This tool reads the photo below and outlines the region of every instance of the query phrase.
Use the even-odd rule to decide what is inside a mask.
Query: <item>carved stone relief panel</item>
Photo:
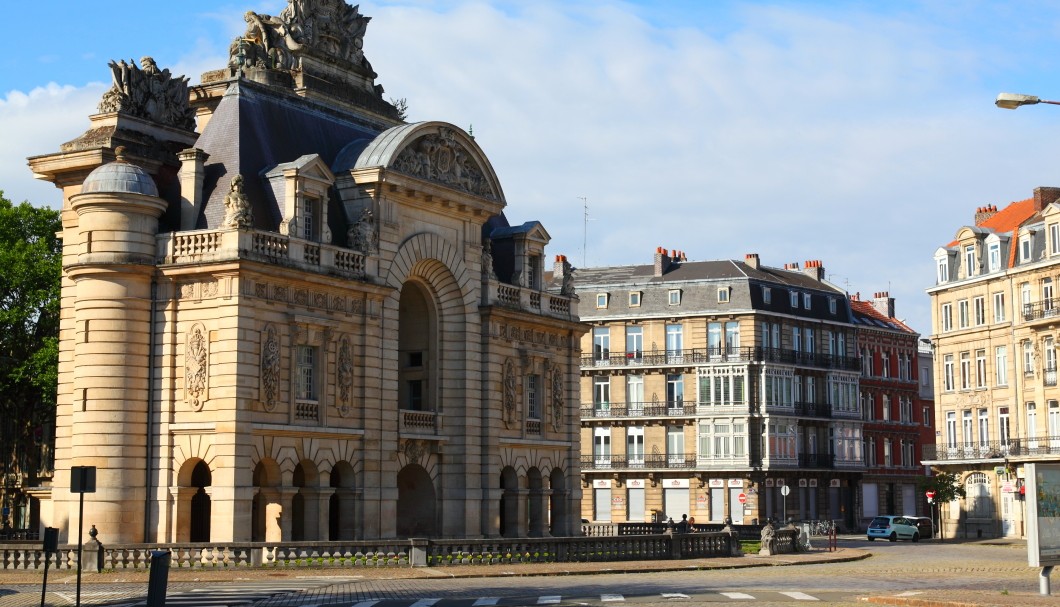
[[[184,379],[185,399],[195,411],[200,411],[207,397],[209,369],[209,341],[204,325],[200,323],[195,323],[189,329],[185,338],[185,374]]]
[[[349,336],[343,335],[339,341],[336,373],[338,385],[338,400],[336,404],[340,416],[348,417],[352,411],[353,380],[354,376],[352,349]]]
[[[564,399],[563,381],[564,377],[563,371],[561,366],[553,363],[549,363],[550,377],[545,381],[550,381],[551,395],[551,422],[553,431],[559,431],[563,425]]]
[[[509,358],[505,360],[503,374],[503,388],[502,397],[503,405],[502,418],[506,428],[510,429],[518,422],[517,415],[516,387],[517,387],[516,367],[513,359]]]
[[[280,347],[278,331],[273,325],[267,325],[262,332],[261,347],[261,368],[260,372],[261,382],[261,400],[263,408],[270,412],[274,410],[279,398],[280,352]]]

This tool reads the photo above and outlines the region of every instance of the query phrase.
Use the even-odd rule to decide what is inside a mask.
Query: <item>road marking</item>
[[[679,593],[663,593],[661,596],[666,599],[690,599],[690,596],[685,594]]]
[[[619,594],[605,594],[601,595],[601,602],[620,602],[625,600],[623,595]]]
[[[547,596],[542,596],[538,598],[537,604],[541,605],[552,604],[557,604],[561,602],[561,596],[557,595],[551,595]]]
[[[483,597],[485,598],[480,598],[473,603],[472,607],[487,607],[495,605],[500,601],[499,597]]]
[[[430,607],[441,600],[440,598],[429,598],[427,599],[422,599],[409,606],[411,607]]]
[[[743,593],[737,592],[723,592],[719,593],[731,599],[742,600],[753,600],[755,597],[751,595]]]
[[[351,607],[371,607],[380,602],[380,600],[367,600],[369,601],[363,601],[355,604]]]
[[[800,592],[794,591],[789,592],[781,592],[779,593],[790,597],[797,600],[804,600],[816,601],[821,600],[810,595]]]

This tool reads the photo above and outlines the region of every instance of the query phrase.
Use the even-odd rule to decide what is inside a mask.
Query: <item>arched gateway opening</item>
[[[436,535],[436,503],[435,490],[432,480],[425,470],[420,465],[408,465],[400,471],[397,478],[398,494],[396,532],[399,537],[431,537]]]

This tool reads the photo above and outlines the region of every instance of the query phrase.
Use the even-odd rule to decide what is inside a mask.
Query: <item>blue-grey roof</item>
[[[122,161],[115,161],[101,166],[92,171],[85,180],[82,187],[82,193],[131,193],[158,197],[158,190],[154,181],[148,173],[138,166]]]

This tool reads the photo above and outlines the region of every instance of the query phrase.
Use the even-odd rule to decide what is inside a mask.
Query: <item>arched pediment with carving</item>
[[[443,122],[433,121],[401,125],[384,131],[364,149],[358,158],[354,169],[382,167],[444,186],[480,198],[505,204],[503,192],[495,173],[485,154],[469,134],[454,125]]]

